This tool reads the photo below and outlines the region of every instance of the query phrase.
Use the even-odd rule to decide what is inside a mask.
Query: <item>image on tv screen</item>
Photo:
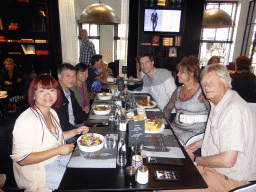
[[[180,32],[180,26],[181,14],[181,10],[171,10],[151,9],[145,9],[144,26],[144,31],[151,32]]]

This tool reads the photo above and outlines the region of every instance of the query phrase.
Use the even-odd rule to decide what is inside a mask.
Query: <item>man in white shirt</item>
[[[143,78],[143,87],[142,92],[145,92],[150,94],[153,98],[157,104],[162,111],[170,99],[173,93],[177,86],[176,87],[175,81],[173,77],[169,71],[165,69],[155,68],[154,65],[153,56],[149,53],[144,53],[139,56],[139,57],[141,69],[145,74]]]
[[[225,65],[215,64],[212,65],[207,65],[201,73],[201,85],[206,98],[210,100],[211,109],[206,128],[204,139],[198,141],[188,146],[184,146],[187,152],[208,185],[208,189],[184,190],[185,191],[208,191],[206,192],[216,191],[227,192],[233,189],[247,184],[251,181],[256,180],[256,149],[256,114],[246,101],[242,99],[236,91],[231,90],[231,79]],[[201,147],[202,155],[197,157],[192,153]]]

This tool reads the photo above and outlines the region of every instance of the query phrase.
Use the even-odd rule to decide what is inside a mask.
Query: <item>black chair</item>
[[[110,62],[108,65],[109,68],[112,69],[114,77],[117,78],[115,77],[119,76],[119,61],[117,60],[114,62]]]

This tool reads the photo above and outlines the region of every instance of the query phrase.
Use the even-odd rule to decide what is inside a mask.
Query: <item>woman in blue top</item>
[[[108,67],[102,60],[102,55],[98,54],[92,56],[91,61],[92,66],[90,67],[89,68],[88,73],[88,77],[86,81],[88,89],[88,91],[95,92],[101,92],[101,85],[102,83],[105,84],[107,83],[107,71]]]

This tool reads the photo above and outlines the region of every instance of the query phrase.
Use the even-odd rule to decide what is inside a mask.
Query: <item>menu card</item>
[[[118,90],[121,91],[124,89],[124,80],[121,78],[116,80],[116,84],[118,85]]]
[[[128,146],[130,147],[135,146],[139,144],[143,144],[144,143],[145,127],[145,121],[143,120],[144,121],[139,121],[129,122],[128,125]]]

